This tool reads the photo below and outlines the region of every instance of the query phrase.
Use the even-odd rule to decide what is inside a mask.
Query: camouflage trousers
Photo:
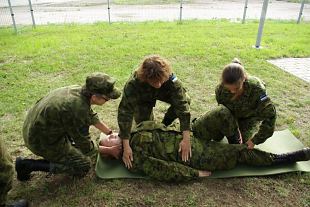
[[[255,166],[270,166],[273,162],[273,157],[271,153],[265,152],[258,149],[249,150],[246,145],[234,144],[229,144],[210,141],[204,145],[204,149],[198,159],[191,159],[190,164],[193,168],[212,171],[215,170],[226,170],[234,168],[238,164],[243,164]]]
[[[242,137],[244,143],[253,136],[257,129],[259,122],[255,120],[247,119],[236,119],[233,115],[229,109],[222,105],[219,105],[218,107],[205,114],[197,119],[193,121],[192,128],[193,132],[196,137],[200,139],[207,140],[221,141],[224,137],[224,136],[228,137],[232,136],[237,133],[239,133],[238,129],[240,130]]]
[[[10,190],[12,187],[13,175],[14,175],[12,159],[10,155],[8,153],[6,149],[2,140],[0,139],[0,184],[0,206],[4,205],[6,202],[7,198],[7,194]]]
[[[92,160],[96,157],[98,147],[92,140],[90,144],[93,145],[91,151],[85,152],[73,146],[71,141],[66,137],[62,138],[65,140],[61,147],[59,145],[55,146],[51,145],[40,145],[36,144],[30,145],[32,144],[26,144],[29,149],[35,154],[42,157],[50,162],[50,172],[56,174],[60,174],[64,173],[69,175],[78,176],[84,176],[91,168],[92,164]]]
[[[153,108],[154,108],[156,104],[156,100],[152,100],[150,101],[141,103],[136,106],[134,113],[134,119],[136,123],[137,124],[141,123],[141,122],[150,120],[154,120]],[[171,105],[168,109],[164,116],[164,118],[162,122],[163,123],[167,126],[171,124],[177,117],[177,115],[174,106]],[[191,99],[186,93],[186,100],[190,105]],[[160,98],[159,100],[164,102],[169,103],[170,101],[163,98]]]

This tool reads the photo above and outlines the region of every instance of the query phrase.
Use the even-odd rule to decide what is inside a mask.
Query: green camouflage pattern
[[[60,173],[65,172],[70,174],[75,171],[76,174],[84,174],[86,170],[90,168],[90,163],[88,155],[96,154],[97,150],[97,147],[91,139],[89,132],[89,126],[98,123],[99,121],[98,115],[92,111],[89,100],[81,94],[81,86],[70,86],[61,88],[51,91],[48,95],[41,99],[29,110],[24,123],[23,130],[23,136],[26,147],[30,149],[33,153],[53,163],[55,167],[53,168],[55,173]]]
[[[156,99],[170,104],[170,107],[165,115],[163,122],[170,123],[178,117],[180,121],[180,127],[181,131],[190,130],[190,98],[187,94],[185,89],[180,81],[174,76],[167,81],[158,89],[155,88],[146,83],[139,80],[134,73],[127,82],[124,88],[121,101],[119,105],[118,112],[119,136],[122,138],[130,138],[130,134],[132,126],[133,118],[134,118],[136,123],[140,123],[140,122],[153,119],[153,108],[156,104]]]
[[[205,141],[211,141],[211,139],[215,141],[220,141],[225,137],[223,136],[229,137],[234,135],[235,134],[239,133],[238,130],[238,125],[237,121],[230,111],[229,109],[222,105],[217,106],[217,107],[198,118],[193,120],[192,129],[193,133],[195,137]]]
[[[7,194],[10,190],[12,188],[13,176],[14,175],[12,158],[11,157],[7,151],[2,139],[0,139],[0,184],[0,206],[5,205],[7,198]]]
[[[276,110],[274,105],[270,99],[267,95],[264,83],[259,79],[255,77],[250,76],[244,83],[244,93],[238,98],[232,101],[233,94],[222,85],[221,84],[217,86],[215,91],[218,104],[222,104],[228,108],[237,120],[238,125],[244,142],[251,139],[254,144],[259,144],[265,142],[268,138],[272,136],[275,128],[276,114]]]
[[[218,170],[225,170],[234,168],[239,163],[260,166],[267,166],[272,164],[272,154],[258,150],[259,149],[248,150],[246,145],[226,144],[207,140],[211,140],[212,138],[197,139],[197,138],[191,135],[192,156],[189,162],[183,162],[180,154],[178,151],[180,143],[182,139],[182,133],[173,126],[166,127],[165,125],[156,123],[152,121],[147,121],[139,124],[136,130],[132,133],[132,137],[130,141],[132,148],[134,158],[132,172],[136,172],[143,173],[152,178],[164,181],[184,181],[196,178],[198,177],[198,170],[207,170],[211,171]]]

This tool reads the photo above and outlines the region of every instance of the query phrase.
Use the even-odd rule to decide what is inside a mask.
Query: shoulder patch
[[[268,97],[266,93],[262,94],[260,97],[260,101],[264,101],[268,99]]]
[[[173,73],[172,74],[169,78],[172,82],[176,82],[178,80],[177,76]]]

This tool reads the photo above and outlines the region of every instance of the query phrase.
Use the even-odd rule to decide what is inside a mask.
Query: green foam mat
[[[213,171],[211,176],[208,178],[226,178],[233,177],[256,176],[261,176],[277,174],[300,171],[303,172],[310,172],[310,161],[305,161],[287,165],[275,166],[261,167],[257,167],[241,165],[236,166],[233,170]],[[273,136],[264,143],[256,146],[258,148],[265,151],[279,154],[293,151],[301,149],[305,147],[289,130],[284,130],[275,132]],[[145,176],[129,172],[123,164],[121,160],[110,160],[104,159],[98,156],[96,166],[96,174],[99,178],[106,179],[131,178],[146,178]]]

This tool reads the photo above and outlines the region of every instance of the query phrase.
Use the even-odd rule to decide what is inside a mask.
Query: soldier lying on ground
[[[94,73],[86,78],[86,82],[83,87],[77,86],[72,86],[60,88],[52,91],[46,96],[39,100],[28,112],[23,128],[23,136],[26,147],[35,154],[44,158],[43,160],[38,160],[17,158],[15,167],[17,172],[17,178],[21,181],[29,180],[31,171],[42,171],[54,173],[65,173],[76,176],[82,176],[86,174],[91,167],[91,160],[89,156],[96,155],[98,146],[92,141],[88,131],[91,124],[106,134],[112,134],[112,130],[107,125],[100,121],[98,115],[92,111],[91,105],[102,105],[110,99],[116,99],[120,96],[120,92],[114,86],[115,80],[107,75],[102,73]]]
[[[152,178],[165,181],[182,181],[200,177],[204,177],[211,174],[207,171],[222,170],[226,170],[234,168],[238,163],[243,164],[257,166],[269,166],[283,164],[294,163],[298,161],[306,161],[310,159],[310,148],[305,148],[301,150],[283,154],[276,154],[270,153],[256,149],[248,149],[246,145],[234,144],[228,144],[211,141],[201,140],[191,135],[192,150],[193,154],[189,162],[182,161],[179,149],[179,144],[182,139],[182,133],[177,130],[174,126],[166,126],[162,124],[151,121],[140,122],[135,131],[131,135],[130,143],[135,157],[131,171],[143,173]],[[121,141],[118,136],[110,135],[100,141],[99,148],[99,153],[105,157],[118,157],[121,150],[115,147],[121,145]]]

